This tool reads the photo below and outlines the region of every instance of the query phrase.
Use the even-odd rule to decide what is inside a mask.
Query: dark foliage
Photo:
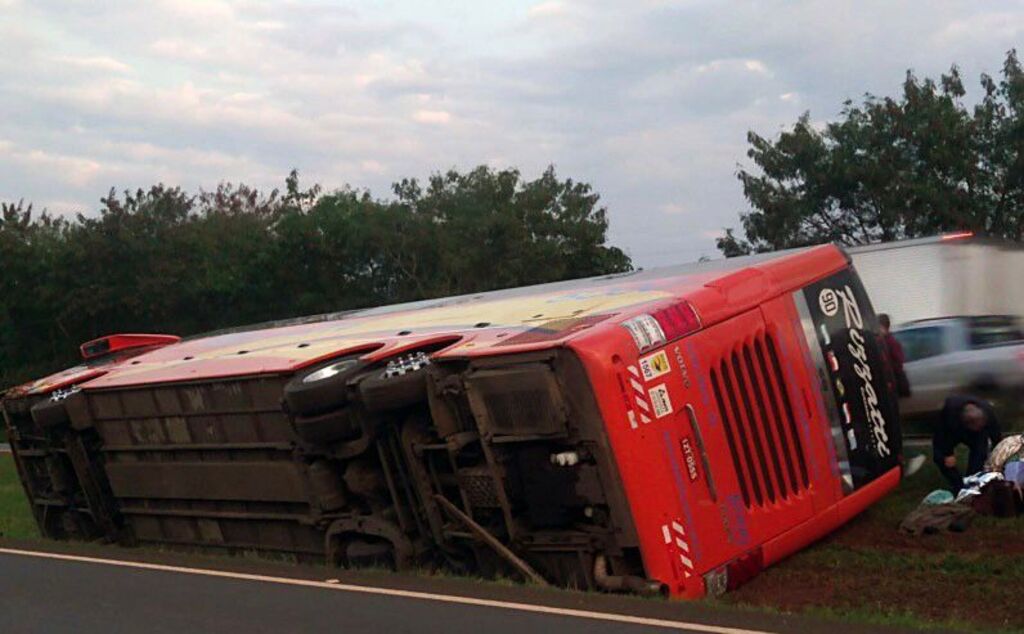
[[[517,171],[480,167],[470,172],[437,174],[424,183],[408,179],[394,185],[394,198],[381,200],[364,191],[346,189],[324,194],[317,186],[303,191],[294,172],[287,178],[285,191],[260,192],[244,185],[223,184],[214,191],[194,195],[163,185],[133,192],[109,192],[98,213],[69,220],[38,213],[24,203],[3,203],[0,209],[0,386],[9,385],[73,362],[80,342],[113,332],[162,332],[186,335],[239,324],[629,270],[631,260],[618,248],[606,246],[607,214],[589,185],[558,179],[552,167],[536,180],[525,181]]]
[[[899,99],[866,96],[861,106],[846,102],[838,120],[818,129],[806,114],[773,142],[750,131],[748,156],[758,169],[737,173],[752,210],[741,215],[744,238],[729,230],[717,246],[727,256],[828,242],[852,245],[925,236],[948,231],[966,230],[1015,241],[1024,240],[1024,73],[1015,51],[1009,51],[999,79],[981,76],[982,100],[971,109],[962,102],[966,92],[956,66],[938,80],[918,80],[909,70]]]

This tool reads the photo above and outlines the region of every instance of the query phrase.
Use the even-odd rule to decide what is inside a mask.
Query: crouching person
[[[946,399],[933,435],[933,455],[935,463],[949,483],[951,489],[955,495],[963,486],[963,476],[981,472],[991,448],[1001,440],[1001,430],[994,411],[988,403],[982,400],[964,396],[952,396]],[[962,474],[958,468],[955,453],[957,447],[962,444],[967,446],[969,451],[967,470]]]

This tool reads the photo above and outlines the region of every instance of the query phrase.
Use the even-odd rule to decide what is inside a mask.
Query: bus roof
[[[453,358],[537,350],[561,345],[581,331],[621,323],[624,319],[683,298],[690,301],[707,326],[787,290],[800,287],[845,265],[849,260],[837,247],[829,245],[737,258],[733,258],[371,308],[255,325],[196,336],[102,368],[80,366],[15,389],[18,394],[43,393],[74,383],[88,390],[144,384],[188,381],[269,373],[289,373],[339,355],[359,354],[371,361],[427,346],[435,348],[434,358]]]

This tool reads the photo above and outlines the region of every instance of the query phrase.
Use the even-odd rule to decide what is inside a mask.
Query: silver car
[[[1019,414],[1024,393],[1024,329],[1019,318],[1011,316],[988,315],[928,319],[903,324],[893,330],[893,334],[903,347],[905,358],[905,369],[913,395],[901,400],[901,413],[905,416],[923,416],[939,411],[946,397],[954,393],[967,393],[994,401],[1000,409],[1014,416]]]

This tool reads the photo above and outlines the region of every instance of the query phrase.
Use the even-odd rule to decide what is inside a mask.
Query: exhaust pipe
[[[603,590],[611,592],[629,592],[643,596],[668,596],[668,586],[658,581],[635,576],[618,576],[609,574],[607,559],[604,554],[599,554],[595,557],[593,575],[596,583]]]

